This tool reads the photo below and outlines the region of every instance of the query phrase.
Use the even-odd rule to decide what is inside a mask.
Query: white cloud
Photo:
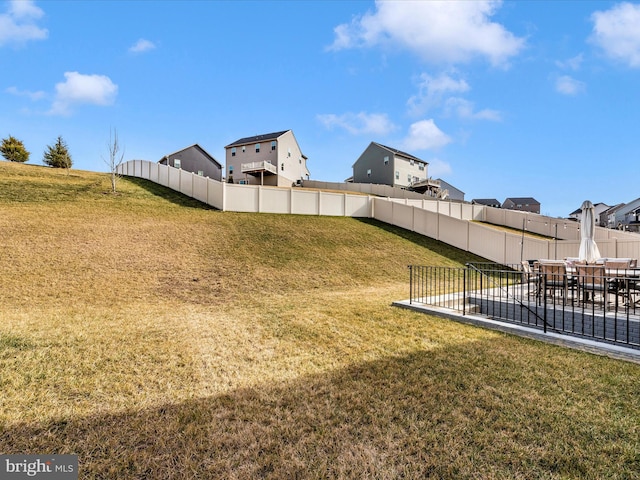
[[[355,113],[349,112],[341,115],[329,114],[317,115],[317,118],[326,128],[331,129],[337,127],[341,128],[354,135],[370,134],[384,136],[397,129],[397,126],[393,124],[386,114],[361,112]]]
[[[18,44],[31,40],[38,40],[47,38],[48,34],[48,30],[37,26],[35,22],[45,14],[40,8],[36,6],[32,0],[12,0],[6,13],[0,14],[0,46],[11,43]]]
[[[613,59],[621,61],[634,68],[640,67],[640,5],[624,2],[615,5],[607,11],[597,11],[592,14],[591,18],[594,24],[591,41],[603,49],[606,55]]]
[[[46,93],[42,91],[33,92],[25,90],[19,90],[16,86],[6,88],[5,92],[17,96],[22,96],[27,97],[34,101],[42,99],[46,96]]]
[[[558,78],[556,81],[555,87],[557,92],[566,95],[577,95],[586,91],[586,86],[584,83],[573,78],[565,75]]]
[[[109,77],[101,75],[86,75],[75,72],[67,72],[64,74],[66,81],[56,84],[56,96],[49,114],[55,114],[66,115],[70,113],[72,106],[84,104],[90,104],[104,106],[113,104],[118,90],[118,86],[112,82]]]
[[[464,119],[501,121],[501,115],[499,111],[488,109],[475,112],[473,102],[458,96],[450,96],[450,94],[460,94],[468,92],[471,88],[465,80],[454,78],[446,73],[435,77],[425,74],[421,74],[418,94],[411,97],[407,102],[411,115],[422,115],[430,109],[443,107],[445,116],[456,116]]]
[[[152,42],[148,40],[144,39],[140,39],[127,50],[132,53],[142,53],[156,48],[156,45]]]
[[[409,133],[402,143],[404,148],[410,151],[433,149],[439,148],[444,146],[451,142],[451,138],[439,129],[436,125],[432,118],[427,120],[422,120],[412,124],[410,127]]]
[[[440,177],[452,174],[452,168],[450,164],[446,162],[436,158],[429,160],[428,173],[430,177]]]
[[[474,103],[466,99],[458,97],[452,97],[447,100],[445,106],[445,114],[452,116],[456,116],[463,119],[472,120],[478,120],[501,121],[503,117],[499,111],[491,109],[485,109],[478,111],[474,111]]]
[[[582,53],[564,61],[556,61],[556,65],[560,68],[567,70],[571,70],[575,71],[579,70],[582,64],[584,57]]]
[[[446,74],[435,77],[423,73],[420,77],[420,81],[418,85],[419,90],[417,94],[409,98],[407,102],[411,113],[415,115],[421,115],[430,109],[441,105],[445,96],[451,93],[460,93],[467,92],[470,88],[466,81],[462,79],[458,80]]]
[[[334,28],[335,37],[334,42],[328,49],[335,50],[358,47],[369,47],[382,44],[398,45],[413,51],[427,61],[451,63],[467,62],[477,57],[487,58],[493,65],[506,65],[509,59],[524,49],[525,41],[508,31],[500,24],[490,21],[502,2],[498,0],[452,1],[416,1],[406,2],[377,0],[375,13],[369,12],[356,18],[349,24],[341,24]]]

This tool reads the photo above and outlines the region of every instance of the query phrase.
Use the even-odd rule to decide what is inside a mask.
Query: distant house
[[[540,203],[532,197],[509,197],[502,203],[501,208],[506,209],[522,211],[540,214]]]
[[[436,182],[439,182],[440,187],[440,191],[443,192],[441,196],[447,199],[459,201],[464,201],[465,193],[447,182],[441,179],[437,179]],[[446,197],[444,196],[444,192],[446,192]]]
[[[307,166],[307,158],[302,152],[292,131],[286,130],[277,132],[241,138],[225,147],[226,167],[226,177],[228,182],[253,185],[266,185],[290,187],[310,178]]]
[[[597,224],[597,225],[601,226],[605,226],[600,220],[600,215],[611,208],[610,206],[603,203],[594,204],[594,212]],[[574,219],[572,220],[580,221],[582,214],[582,209],[578,208],[569,214],[569,218]]]
[[[615,212],[615,222],[616,228],[637,232],[640,230],[640,198],[638,198],[624,205]]]
[[[163,157],[158,163],[174,167],[216,180],[221,181],[222,177],[222,165],[212,156],[197,144],[193,145]]]
[[[600,213],[599,218],[599,225],[607,228],[614,229],[617,227],[616,218],[616,212],[625,206],[624,202],[611,207],[606,210]]]
[[[501,207],[501,203],[496,199],[472,199],[471,203],[474,204],[487,206],[496,208],[500,208]]]
[[[374,142],[372,141],[352,166],[353,176],[347,180],[356,183],[371,183],[403,188],[411,187],[415,190],[423,192],[430,191],[433,195],[441,188],[438,181],[429,179],[427,173],[428,162],[403,151]]]

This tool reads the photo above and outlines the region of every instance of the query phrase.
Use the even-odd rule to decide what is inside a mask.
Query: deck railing
[[[277,174],[277,168],[278,167],[267,161],[259,161],[257,162],[253,162],[249,163],[241,164],[241,173],[253,172],[262,171],[271,172],[269,173]]]
[[[427,266],[410,266],[410,303],[453,310],[463,315],[481,315],[495,320],[524,325],[541,330],[588,338],[593,340],[640,348],[640,281],[611,271],[603,284],[575,274],[552,275],[520,271],[517,266],[486,264],[469,264],[465,267],[456,268]]]

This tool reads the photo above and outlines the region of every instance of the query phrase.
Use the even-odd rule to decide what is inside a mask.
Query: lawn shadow
[[[170,188],[148,180],[136,177],[130,177],[122,177],[121,181],[126,181],[141,188],[154,195],[177,205],[189,208],[193,208],[207,210],[219,210],[214,207],[183,194]]]
[[[354,218],[361,222],[381,229],[429,250],[435,253],[464,264],[468,262],[489,262],[489,260],[443,242],[409,230],[371,218]]]
[[[41,425],[23,424],[0,428],[0,451],[6,453],[78,453],[81,478],[174,479],[201,478],[247,479],[329,478],[378,479],[413,478],[563,478],[630,478],[638,467],[636,426],[640,423],[640,411],[634,398],[625,401],[626,417],[597,422],[585,420],[594,401],[562,385],[566,373],[557,367],[568,361],[588,363],[594,375],[608,360],[551,346],[536,364],[512,354],[517,350],[529,358],[540,349],[536,342],[501,336],[477,340],[463,340],[458,344],[365,362],[326,374],[315,375],[149,409],[94,417],[61,419]],[[608,393],[603,385],[598,407],[607,412],[621,408],[621,391]],[[576,402],[584,404],[585,415],[579,419],[571,415]],[[615,437],[615,455],[611,453],[611,439]],[[521,386],[523,376],[529,379],[526,387]],[[541,393],[538,377],[546,389]]]

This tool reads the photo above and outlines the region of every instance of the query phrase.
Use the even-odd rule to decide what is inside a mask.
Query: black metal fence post
[[[411,265],[409,265],[410,279],[410,296],[409,303],[412,304],[413,296],[413,266]]]
[[[467,284],[466,283],[467,273],[467,269],[466,267],[463,271],[463,288],[462,309],[462,315],[465,316],[466,314],[466,288]]]

